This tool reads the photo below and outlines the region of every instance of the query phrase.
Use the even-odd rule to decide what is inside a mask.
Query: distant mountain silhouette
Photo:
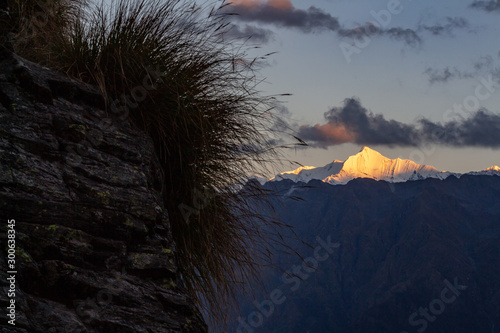
[[[276,250],[275,260],[282,271],[268,269],[264,273],[267,280],[265,292],[252,300],[247,296],[241,298],[246,302],[233,329],[237,332],[287,332],[393,333],[410,332],[500,333],[500,176],[466,175],[458,178],[452,175],[443,180],[431,178],[423,180],[391,183],[369,179],[355,179],[342,186],[334,186],[319,180],[313,180],[306,184],[289,180],[267,182],[263,187],[280,193],[281,197],[273,202],[277,215],[293,227],[298,236],[310,246],[295,242],[290,245],[301,254],[309,266],[303,265],[297,257],[286,255]],[[302,201],[293,200],[293,196],[302,198]]]

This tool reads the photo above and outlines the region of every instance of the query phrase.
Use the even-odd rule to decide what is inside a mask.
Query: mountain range
[[[439,171],[432,167],[400,159],[391,160],[366,147],[343,162],[337,161],[320,168],[306,167],[280,174],[269,180],[260,179],[262,188],[276,194],[271,200],[272,209],[267,209],[255,202],[256,208],[264,214],[271,214],[291,227],[282,234],[288,245],[273,251],[273,268],[262,268],[264,292],[252,297],[241,295],[241,310],[235,316],[231,332],[246,333],[258,332],[279,333],[367,333],[500,333],[500,168],[492,167],[482,171],[463,174]],[[301,256],[289,254],[291,249]]]
[[[283,172],[270,179],[258,176],[252,177],[263,184],[269,181],[278,181],[287,179],[296,182],[302,182],[306,183],[312,180],[319,180],[332,185],[343,185],[354,179],[361,178],[367,178],[394,183],[432,178],[445,179],[451,175],[459,177],[463,174],[445,171],[440,171],[432,166],[419,164],[407,159],[389,159],[371,148],[364,146],[358,154],[351,156],[345,161],[336,160],[322,167],[303,166],[295,170]],[[475,175],[500,175],[500,167],[493,166],[489,168],[481,171],[467,173]]]

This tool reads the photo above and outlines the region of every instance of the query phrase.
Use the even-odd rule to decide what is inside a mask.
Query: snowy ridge
[[[304,182],[306,183],[314,179],[318,180],[322,180],[332,175],[333,174],[337,174],[343,168],[344,162],[336,160],[335,161],[322,167],[312,167],[308,166],[299,168],[295,170],[281,173],[269,180],[272,181],[278,181],[282,180],[287,179],[291,180],[295,182]]]
[[[460,177],[460,174],[438,170],[431,166],[418,164],[410,160],[397,158],[398,159],[391,159],[368,147],[363,147],[361,151],[357,154],[349,157],[345,162],[336,160],[333,162],[322,167],[318,167],[304,166],[292,171],[283,172],[267,181],[278,181],[286,179],[296,182],[308,182],[312,180],[319,180],[334,185],[341,184],[345,184],[354,179],[359,178],[368,178],[377,180],[381,180],[393,183],[419,180],[429,178],[444,179],[451,175]],[[492,167],[481,172],[489,174],[500,174],[500,167]],[[260,182],[266,182],[264,179],[260,178]]]
[[[481,171],[476,171],[467,173],[467,174],[472,175],[479,175],[496,176],[494,175],[500,176],[500,167],[497,167],[496,165]]]

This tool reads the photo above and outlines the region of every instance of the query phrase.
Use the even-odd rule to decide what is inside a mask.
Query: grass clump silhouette
[[[140,102],[132,103],[128,115],[135,125],[151,135],[162,169],[162,190],[176,244],[184,282],[194,298],[210,315],[215,325],[226,323],[230,307],[241,284],[258,278],[258,263],[262,261],[273,241],[281,242],[278,235],[272,232],[281,223],[255,212],[254,200],[266,201],[266,194],[257,186],[248,185],[244,191],[235,191],[235,185],[257,167],[280,158],[272,144],[272,111],[275,97],[262,96],[256,87],[260,82],[255,68],[258,59],[248,59],[244,46],[225,39],[228,27],[225,1],[199,6],[193,1],[169,0],[117,0],[108,5],[66,0],[45,0],[55,6],[47,29],[26,37],[23,32],[27,23],[18,17],[30,17],[39,7],[38,1],[31,1],[32,6],[20,6],[17,12],[17,36],[23,37],[16,44],[20,55],[61,71],[78,80],[98,85],[109,102],[108,109],[112,112],[124,104],[133,93],[141,92]],[[19,4],[21,0],[11,0],[13,4]],[[148,82],[149,89],[144,89],[144,82]]]
[[[50,58],[51,53],[47,48],[47,41],[52,40],[55,34],[68,34],[71,26],[81,17],[80,12],[88,0],[6,0],[8,3],[11,26],[9,29],[14,35],[13,41],[16,52],[26,58],[34,61],[41,62],[45,59]]]

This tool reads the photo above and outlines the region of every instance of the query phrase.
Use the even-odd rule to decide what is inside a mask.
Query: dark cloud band
[[[346,99],[342,107],[335,107],[325,113],[326,124],[310,126],[300,126],[298,132],[298,137],[307,142],[312,146],[325,148],[329,146],[336,145],[348,142],[366,145],[415,146],[431,143],[454,146],[500,147],[500,115],[483,110],[473,113],[466,119],[451,120],[443,124],[433,122],[424,118],[413,124],[406,124],[393,120],[388,120],[382,115],[373,113],[364,108],[356,98]]]
[[[447,17],[443,23],[437,23],[433,25],[420,24],[418,28],[419,31],[426,31],[431,33],[432,35],[437,36],[444,35],[453,36],[453,32],[458,29],[464,29],[469,28],[469,22],[465,18],[461,17]]]
[[[470,6],[471,8],[483,10],[489,12],[499,12],[500,14],[500,1],[496,0],[493,0],[489,1],[474,1]]]
[[[239,38],[250,39],[251,42],[265,44],[272,40],[275,34],[272,31],[265,29],[246,24],[246,25],[242,26],[231,24],[230,28],[225,36],[232,38]]]
[[[304,33],[311,33],[325,31],[335,32],[340,38],[350,38],[357,42],[377,36],[385,36],[413,47],[419,46],[422,42],[419,32],[428,32],[436,36],[446,34],[452,36],[455,29],[467,28],[470,24],[463,18],[456,18],[448,17],[444,22],[431,25],[420,24],[416,30],[398,27],[388,28],[392,15],[388,10],[377,11],[371,11],[374,20],[361,26],[353,28],[346,28],[341,26],[338,19],[330,14],[316,7],[312,6],[305,10],[294,7],[290,0],[235,0],[227,9],[236,21],[262,23],[282,27],[298,29]],[[396,11],[392,7],[392,13],[399,13],[401,8]]]
[[[437,69],[429,67],[422,73],[427,74],[429,83],[433,84],[438,83],[446,83],[452,81],[452,80],[469,79],[477,77],[480,75],[484,74],[485,71],[489,72],[493,77],[495,81],[500,81],[500,67],[496,67],[493,57],[489,56],[481,56],[478,60],[474,62],[471,69],[467,70],[462,70],[455,67],[446,67],[442,69]]]

